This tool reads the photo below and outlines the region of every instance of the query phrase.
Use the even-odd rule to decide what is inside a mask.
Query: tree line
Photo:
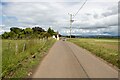
[[[52,29],[49,27],[47,31],[46,31],[40,27],[27,28],[23,29],[16,27],[11,27],[10,30],[10,32],[4,32],[2,35],[2,39],[32,39],[37,38],[41,39],[42,38],[46,38],[50,37],[54,35],[57,35],[57,32],[56,32]]]

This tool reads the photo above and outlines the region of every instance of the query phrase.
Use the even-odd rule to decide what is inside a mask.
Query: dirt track
[[[118,76],[118,71],[114,69],[108,65],[104,62],[100,60],[96,57],[94,56],[89,52],[84,49],[81,48],[72,43],[63,41],[57,41],[53,46],[46,57],[43,60],[36,71],[33,75],[32,78],[89,78],[87,77],[92,78],[117,78]]]

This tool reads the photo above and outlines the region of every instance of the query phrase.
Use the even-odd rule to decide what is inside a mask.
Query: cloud
[[[81,0],[0,0],[3,2],[81,2]],[[97,0],[97,2],[118,2],[120,0]],[[96,2],[96,0],[90,0],[87,2]]]
[[[118,14],[118,5],[117,4],[107,9],[106,12],[105,11],[102,15],[106,17],[112,15]]]
[[[78,35],[76,34],[83,35],[99,35],[99,34],[103,35],[101,34],[106,35],[104,34],[109,35],[118,35],[118,14],[114,15],[109,15],[111,16],[101,18],[96,20],[97,19],[93,20],[87,21],[82,21],[74,22],[76,23],[72,25],[72,27],[73,33],[71,34],[75,34]],[[69,29],[69,27],[64,27],[67,29]]]
[[[57,31],[64,35],[69,35],[69,20],[70,16],[67,14],[70,13],[75,14],[78,10],[82,4],[84,0],[83,0],[80,2],[77,0],[73,2],[70,2],[73,0],[67,1],[69,0],[61,0],[61,2],[54,1],[42,2],[36,2],[39,0],[34,0],[36,1],[32,2],[33,0],[28,1],[28,0],[25,2],[22,0],[17,0],[17,2],[12,0],[3,0],[2,6],[3,12],[2,16],[2,20],[0,18],[0,22],[1,21],[3,21],[4,27],[4,32],[5,30],[7,31],[10,27],[17,26],[23,28],[29,27],[33,26],[38,25],[47,30],[50,26]],[[115,30],[117,30],[118,20],[117,21],[118,14],[117,16],[117,11],[116,6],[117,8],[117,3],[115,2],[108,2],[91,0],[86,3],[86,4],[80,11],[74,19],[75,21],[72,25],[73,30],[72,34],[83,35],[83,34],[85,35],[92,34],[90,35],[103,34],[111,34],[109,35],[117,34]],[[109,0],[111,1],[113,0]]]

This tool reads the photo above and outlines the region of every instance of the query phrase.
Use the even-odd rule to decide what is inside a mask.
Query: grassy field
[[[81,38],[77,39],[79,38],[75,38],[73,39],[69,39],[67,40],[76,44],[81,47],[86,49],[95,55],[102,58],[103,59],[112,64],[115,66],[119,67],[120,69],[120,66],[117,64],[119,64],[118,53],[118,40],[116,39],[97,39],[85,38]]]
[[[51,39],[45,40],[34,39],[32,40],[2,40],[2,77],[5,78],[19,78],[23,77],[23,78],[27,76],[30,71],[31,73],[32,68],[36,66],[40,61],[42,58],[53,44],[54,44],[55,40]]]

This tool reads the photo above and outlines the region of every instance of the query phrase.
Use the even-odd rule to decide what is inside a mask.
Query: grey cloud
[[[79,0],[2,0],[2,2],[82,2]]]
[[[6,11],[6,9],[5,8],[6,13],[5,11],[5,14],[8,15],[14,16],[19,19],[19,22],[29,24],[27,23],[34,24],[32,23],[36,24],[39,23],[46,24],[44,23],[48,24],[56,22],[57,18],[56,20],[56,11],[52,9],[56,9],[57,11],[56,7],[50,6],[49,3],[41,3],[37,3],[37,7],[38,6],[42,4],[44,8],[45,5],[47,9],[48,10],[44,10],[39,8],[34,8],[36,7],[36,3],[34,4],[30,3],[24,4],[26,3],[15,3],[10,5],[16,5],[14,6],[17,7],[18,8],[14,8],[15,7],[13,6],[10,7],[14,7],[12,8],[7,8],[11,11]],[[29,18],[33,19],[31,20],[26,20]],[[30,5],[32,8],[29,8]]]
[[[108,28],[106,27],[82,27],[77,29],[86,29],[90,30],[93,29],[91,30],[101,29]]]
[[[72,9],[74,14],[78,9],[79,8],[81,3],[75,3],[77,2],[71,3],[51,3],[47,2],[33,3],[24,3],[20,2],[22,3],[11,3],[6,6],[3,6],[3,7],[5,14],[5,15],[12,16],[16,17],[18,19],[17,24],[13,23],[11,23],[12,25],[17,26],[22,26],[26,27],[36,25],[42,26],[41,27],[46,29],[51,26],[52,26],[53,29],[60,30],[58,31],[62,34],[69,34],[69,17],[68,12]],[[105,17],[99,18],[99,14],[98,13],[90,12],[84,12],[80,11],[82,12],[76,16],[76,20],[81,21],[77,23],[78,22],[73,23],[72,28],[77,30],[73,30],[73,34],[101,34],[106,31],[109,32],[115,32],[116,28],[117,27],[109,27],[112,26],[116,26],[117,24],[116,16],[114,15],[110,15]],[[6,21],[5,25],[9,25],[11,24]],[[14,20],[11,21],[14,22]],[[113,29],[115,30],[110,30]],[[107,11],[106,13],[108,13]]]
[[[93,15],[89,13],[86,13],[84,14],[88,16]]]
[[[112,15],[118,14],[118,6],[113,6],[109,8],[108,7],[107,11],[102,14],[102,15],[106,17]]]
[[[93,16],[94,18],[98,18],[98,14],[94,14]]]
[[[71,6],[75,6],[81,3],[79,2],[60,2],[59,4],[63,6],[70,7]],[[82,2],[82,1],[81,0],[81,2]]]

